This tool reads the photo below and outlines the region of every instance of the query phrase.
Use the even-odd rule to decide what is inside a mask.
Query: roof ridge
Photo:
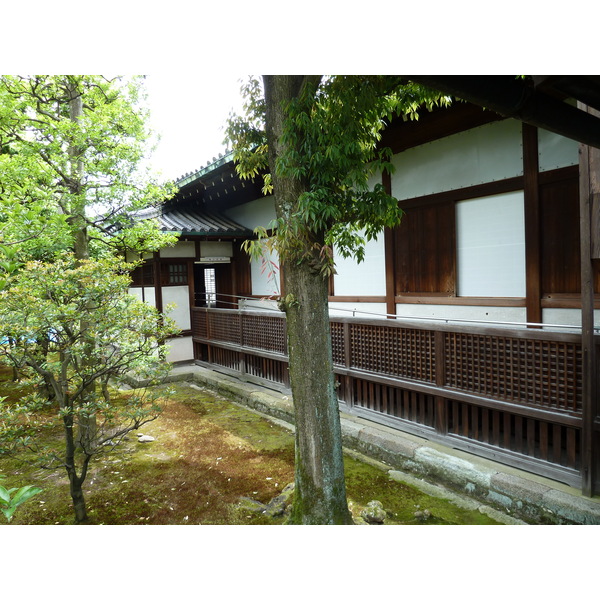
[[[219,153],[219,158],[213,157],[213,161],[208,163],[205,167],[201,167],[199,170],[186,173],[175,180],[175,184],[179,186],[180,188],[209,173],[215,170],[219,167],[229,162],[233,161],[234,150],[230,150],[223,154]]]

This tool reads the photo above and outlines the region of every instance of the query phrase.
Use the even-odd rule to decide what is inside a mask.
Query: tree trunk
[[[73,199],[70,208],[70,219],[74,232],[74,241],[73,245],[74,255],[78,263],[85,260],[89,259],[89,247],[90,243],[87,229],[86,214],[86,200],[82,192],[82,184],[84,173],[84,165],[82,160],[83,150],[76,141],[70,143],[68,150],[71,163],[70,168],[70,182],[69,186]],[[85,450],[92,450],[96,442],[97,432],[97,423],[95,415],[81,415],[79,419],[79,430],[78,441]],[[81,93],[76,84],[68,82],[69,96],[69,116],[71,121],[75,123],[83,117],[83,106]],[[86,397],[95,394],[95,386],[92,382],[84,391],[82,404]],[[85,313],[81,320],[80,330],[84,338],[88,325]],[[92,355],[94,348],[94,341],[89,339],[85,342],[89,350],[87,354]],[[84,358],[83,366],[84,370],[87,362]]]
[[[296,438],[294,502],[290,522],[297,524],[350,524],[352,519],[347,505],[339,412],[335,390],[328,309],[328,282],[308,260],[299,261],[282,259],[285,290],[284,306],[286,310],[290,377],[295,412]],[[278,176],[275,164],[282,151],[281,138],[285,116],[284,105],[298,95],[309,78],[302,76],[265,76],[266,123],[270,168],[273,183],[277,216],[289,221],[299,196],[306,189],[300,180]],[[312,246],[313,242],[323,242],[317,233],[314,239],[306,241],[306,252],[319,254]]]
[[[77,469],[75,457],[75,445],[73,419],[68,415],[63,418],[65,434],[65,465],[69,480],[70,486],[70,493],[73,503],[75,515],[75,524],[83,524],[89,521],[87,514],[86,506],[82,486],[85,479],[86,466],[83,467],[81,476],[77,476]]]
[[[75,515],[75,524],[85,524],[89,522],[82,486],[82,481],[73,472],[73,476],[69,472],[70,492],[73,503]]]

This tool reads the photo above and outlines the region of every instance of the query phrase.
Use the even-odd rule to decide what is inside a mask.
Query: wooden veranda
[[[348,317],[330,319],[334,367],[341,410],[417,435],[577,487],[584,487],[586,470],[585,431],[592,429],[595,446],[598,438],[597,413],[586,411],[583,399],[583,364],[582,335],[575,333],[518,327],[506,327]],[[262,311],[194,308],[192,318],[195,358],[198,363],[280,389],[289,388],[286,345],[285,318],[284,313]],[[598,473],[593,471],[593,482],[598,482]]]

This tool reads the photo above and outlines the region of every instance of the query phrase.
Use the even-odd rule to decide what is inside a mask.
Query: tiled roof
[[[170,208],[165,211],[158,208],[152,208],[137,212],[137,219],[158,219],[162,231],[194,235],[251,235],[252,231],[227,217],[199,208],[191,210],[176,208]]]
[[[183,209],[172,209],[163,213],[151,215],[158,219],[162,230],[166,232],[179,232],[183,234],[202,235],[252,235],[251,230],[222,215],[198,209],[191,211]]]
[[[233,152],[229,151],[224,156],[219,154],[219,159],[215,158],[204,167],[194,172],[188,173],[178,178],[175,182],[180,189],[192,182],[201,179],[208,174],[216,170],[225,164],[233,161]]]

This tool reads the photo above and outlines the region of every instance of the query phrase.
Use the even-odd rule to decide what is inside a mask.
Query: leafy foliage
[[[382,130],[395,114],[417,120],[419,108],[449,103],[449,99],[436,92],[394,76],[335,76],[323,79],[317,87],[309,85],[289,104],[281,146],[287,150],[278,156],[276,168],[277,176],[293,178],[304,182],[306,189],[287,216],[281,217],[269,225],[277,233],[277,249],[282,259],[295,261],[314,260],[314,249],[320,258],[315,266],[325,277],[333,272],[333,247],[343,257],[353,257],[359,262],[364,259],[364,242],[375,238],[386,227],[393,227],[399,223],[403,214],[395,198],[386,193],[382,185],[375,182],[375,175],[382,172],[392,173],[391,149],[379,146]],[[272,191],[271,177],[267,170],[267,152],[264,130],[265,106],[259,81],[251,79],[241,90],[246,98],[247,119],[230,116],[227,134],[233,144],[238,173],[251,178],[263,173],[266,191]],[[315,234],[323,233],[325,243],[315,249]]]
[[[14,488],[8,489],[0,485],[0,509],[9,523],[12,520],[14,513],[19,506],[34,496],[42,492],[42,489],[31,485],[24,486],[20,488]],[[0,474],[0,478],[4,478],[4,475]]]
[[[141,78],[106,78],[98,76],[4,76],[0,77],[0,210],[0,242],[20,242],[21,250],[29,259],[48,260],[73,247],[76,234],[84,230],[90,238],[90,253],[100,254],[106,247],[123,250],[126,242],[132,243],[128,249],[140,252],[145,250],[142,242],[149,237],[148,223],[140,226],[146,228],[143,235],[115,236],[117,230],[138,228],[130,214],[147,207],[157,205],[175,192],[172,184],[160,185],[148,168],[142,168],[142,161],[151,149],[151,133],[146,126],[147,111],[144,107],[144,97]],[[74,101],[80,102],[81,114],[74,112]],[[163,244],[174,243],[174,239],[164,236]]]
[[[157,378],[167,367],[162,358],[161,344],[167,336],[177,333],[175,325],[149,305],[139,301],[127,291],[130,280],[124,263],[118,259],[77,262],[71,257],[52,264],[33,262],[26,265],[9,291],[0,292],[0,312],[3,316],[4,343],[0,347],[0,353],[20,371],[27,369],[36,374],[39,382],[38,391],[21,397],[18,402],[0,402],[0,447],[4,453],[25,450],[33,451],[40,466],[75,469],[75,460],[79,455],[81,473],[85,474],[91,457],[110,448],[132,430],[157,417],[160,412],[160,398],[145,390],[129,394],[126,400],[114,403],[108,391],[108,380],[116,383],[131,375],[143,378]],[[40,447],[37,432],[52,424],[53,418],[63,424],[68,443],[62,446]],[[87,427],[94,416],[94,435],[81,435],[75,443],[75,430]],[[81,318],[82,310],[94,307],[84,322]]]

